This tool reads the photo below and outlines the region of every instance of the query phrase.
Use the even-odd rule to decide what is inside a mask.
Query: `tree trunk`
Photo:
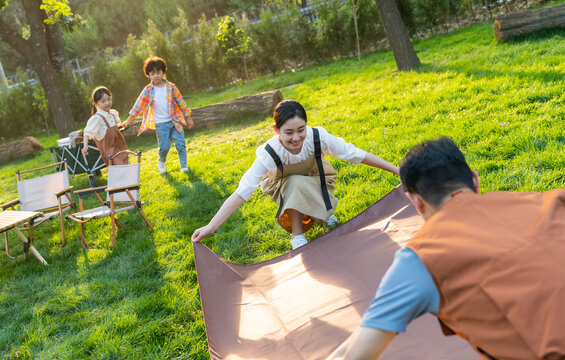
[[[352,4],[353,16],[356,39],[357,50],[358,62],[360,62],[361,53],[360,46],[360,41],[358,29],[358,16],[359,0],[351,0]]]
[[[52,113],[56,129],[61,138],[67,137],[70,132],[76,130],[76,126],[74,122],[71,109],[65,97],[63,88],[58,78],[53,65],[49,60],[50,59],[43,56],[37,56],[37,57],[30,59],[33,67],[37,74],[43,88],[44,88],[50,111]]]
[[[51,61],[53,64],[57,72],[67,71],[71,70],[68,62],[68,58],[64,44],[60,27],[57,23],[52,25],[45,25],[46,32],[48,43],[48,49]]]
[[[40,8],[41,0],[22,0],[22,4],[25,10],[27,19],[31,29],[30,41],[33,55],[29,58],[35,70],[44,89],[55,124],[58,133],[61,138],[67,137],[70,132],[76,130],[76,126],[74,122],[71,110],[69,105],[65,98],[63,88],[57,76],[54,64],[51,62],[51,58],[48,47],[49,39],[46,35],[45,27],[47,26],[43,21],[44,17]]]
[[[21,0],[27,21],[30,27],[30,39],[24,40],[13,27],[13,26],[7,23],[0,17],[0,39],[6,42],[19,53],[28,59],[38,76],[48,101],[50,110],[53,116],[56,128],[60,137],[67,137],[70,132],[76,129],[71,110],[69,105],[65,98],[62,85],[57,77],[55,67],[52,62],[48,47],[49,40],[46,34],[46,25],[43,21],[44,17],[43,12],[40,8],[42,0]]]
[[[401,17],[397,6],[394,0],[375,0],[380,19],[392,50],[397,66],[398,70],[402,71],[420,66],[420,62],[418,57],[414,50],[412,43],[410,41],[409,36]]]

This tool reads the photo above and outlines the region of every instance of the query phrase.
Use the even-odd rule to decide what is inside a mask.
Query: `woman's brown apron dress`
[[[299,163],[288,165],[284,165],[271,147],[267,144],[265,148],[277,165],[277,174],[274,178],[264,177],[261,182],[261,188],[263,192],[271,197],[279,206],[276,216],[278,224],[290,234],[292,230],[286,209],[294,209],[305,215],[302,222],[302,231],[305,232],[311,228],[316,220],[325,220],[333,214],[338,201],[333,195],[337,174],[330,163],[322,157],[318,129],[313,128],[314,133],[315,153],[305,160]]]
[[[113,155],[123,150],[127,150],[128,149],[125,138],[116,125],[110,126],[106,119],[106,118],[97,113],[103,120],[107,127],[104,137],[100,140],[94,139],[96,145],[103,160],[108,167],[109,163],[109,158]],[[123,153],[112,159],[112,165],[124,165],[129,163],[128,153]]]

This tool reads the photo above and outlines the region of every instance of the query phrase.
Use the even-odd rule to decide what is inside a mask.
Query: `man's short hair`
[[[463,154],[451,139],[447,137],[441,137],[437,139],[425,141],[413,147],[405,156],[400,164],[400,177],[405,191],[418,194],[426,201],[434,206],[438,206],[443,198],[461,187],[467,187],[475,191],[471,169],[468,165]]]

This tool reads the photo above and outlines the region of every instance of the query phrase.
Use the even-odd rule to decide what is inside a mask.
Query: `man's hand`
[[[188,118],[187,121],[187,128],[190,129],[194,128],[194,123],[192,119],[190,118]]]

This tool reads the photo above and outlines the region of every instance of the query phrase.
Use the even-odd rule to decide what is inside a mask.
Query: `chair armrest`
[[[109,188],[106,189],[106,193],[107,192],[111,194],[118,192],[122,192],[125,190],[137,190],[140,188],[141,184],[130,184],[132,185],[127,185],[119,187]]]
[[[20,198],[16,199],[1,205],[0,206],[1,207],[3,211],[9,208],[12,208],[20,203],[19,199]]]
[[[71,186],[67,188],[60,191],[56,193],[55,192],[56,197],[60,197],[64,195],[66,193],[70,192],[73,188],[73,186]]]
[[[91,188],[80,190],[74,191],[73,193],[78,195],[78,196],[82,198],[84,196],[100,192],[104,192],[106,188],[106,186],[101,186],[99,187]]]

